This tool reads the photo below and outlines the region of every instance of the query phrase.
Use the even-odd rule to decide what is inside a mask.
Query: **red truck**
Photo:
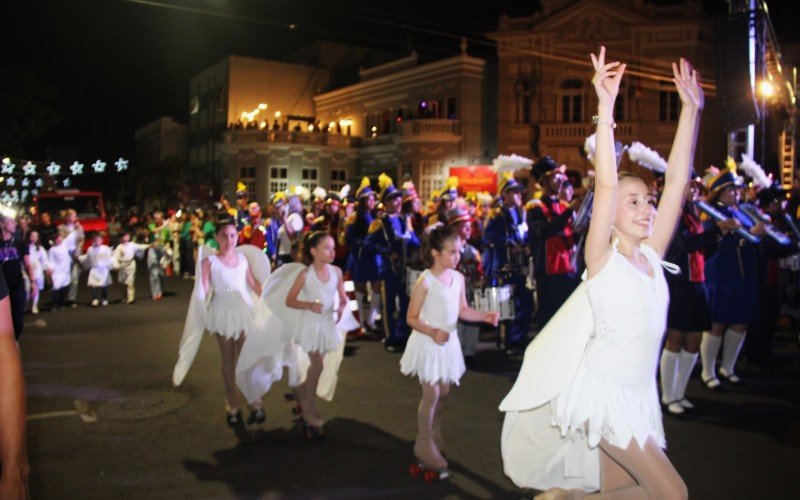
[[[53,192],[40,193],[34,199],[37,214],[48,212],[55,224],[61,224],[63,220],[63,211],[70,209],[75,209],[79,221],[87,235],[92,232],[99,231],[103,236],[104,244],[109,244],[108,228],[102,193],[91,191],[67,190],[60,190]],[[84,245],[84,250],[92,243],[86,238]]]

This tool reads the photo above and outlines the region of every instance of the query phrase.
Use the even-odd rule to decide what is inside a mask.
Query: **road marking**
[[[84,423],[93,423],[97,421],[97,417],[95,413],[90,411],[88,403],[82,400],[74,400],[75,410],[68,410],[48,412],[30,415],[27,416],[27,420],[37,420],[62,417],[78,415]]]

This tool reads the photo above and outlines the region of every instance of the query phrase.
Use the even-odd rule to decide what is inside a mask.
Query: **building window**
[[[246,186],[247,198],[251,200],[255,199],[256,193],[256,167],[241,167],[239,170],[239,181]]]
[[[269,190],[269,195],[270,197],[277,193],[285,191],[288,187],[288,167],[270,167]]]
[[[530,124],[531,120],[531,94],[532,84],[529,78],[518,77],[514,85],[515,103],[515,124]]]
[[[318,187],[318,167],[303,167],[301,170],[301,185],[311,191]]]
[[[455,97],[448,97],[446,103],[446,117],[451,120],[457,119],[458,115],[457,110],[457,101]]]
[[[583,81],[576,79],[569,79],[562,82],[559,89],[560,99],[560,113],[561,121],[567,123],[577,123],[583,121]]]
[[[339,169],[335,168],[331,170],[331,175],[330,190],[339,193],[346,184],[347,173],[347,169]]]
[[[665,90],[659,90],[659,106],[658,104],[659,121],[666,122],[672,122],[677,121],[679,112],[679,96],[676,91],[664,89]]]
[[[420,196],[423,200],[429,199],[433,191],[441,188],[444,181],[444,170],[441,162],[429,161],[422,161],[420,164],[420,188],[419,192]]]
[[[614,115],[614,122],[623,122],[627,121],[627,99],[626,97],[627,93],[624,84],[621,84],[619,90],[617,98],[615,102]]]

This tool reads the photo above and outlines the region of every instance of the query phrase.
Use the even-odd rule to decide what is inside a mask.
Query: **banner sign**
[[[497,174],[491,166],[487,165],[478,165],[476,166],[460,166],[450,167],[450,171],[449,175],[457,177],[459,182],[459,191],[465,194],[469,192],[487,192],[494,195],[496,193],[498,182]]]

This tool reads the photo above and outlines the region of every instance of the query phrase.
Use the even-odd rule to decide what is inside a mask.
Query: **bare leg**
[[[599,446],[606,458],[601,461],[601,493],[586,496],[587,499],[617,499],[621,500],[655,498],[665,500],[682,500],[688,498],[688,491],[685,484],[662,450],[650,437],[642,450],[633,439],[625,449],[614,446],[602,439]],[[623,471],[627,473],[629,479],[624,476]],[[616,462],[616,467],[610,462]]]
[[[226,399],[229,413],[234,413],[239,410],[240,401],[238,392],[235,381],[235,368],[236,360],[237,342],[220,335],[216,335],[220,349],[222,365],[221,369],[226,391]]]
[[[441,419],[445,405],[449,397],[450,389],[450,384],[442,383],[438,384],[439,390],[439,396],[434,409],[434,415],[432,425],[433,440],[440,453],[444,453],[445,448],[441,428]]]
[[[436,469],[445,469],[448,464],[437,448],[434,442],[432,428],[436,406],[438,402],[440,390],[440,386],[422,383],[422,396],[418,410],[418,433],[414,447],[414,455],[422,464],[429,468]]]
[[[302,405],[303,418],[308,424],[316,426],[321,426],[323,422],[317,406],[317,388],[323,365],[323,355],[319,352],[309,352],[310,364],[307,372],[305,384],[305,398]]]

